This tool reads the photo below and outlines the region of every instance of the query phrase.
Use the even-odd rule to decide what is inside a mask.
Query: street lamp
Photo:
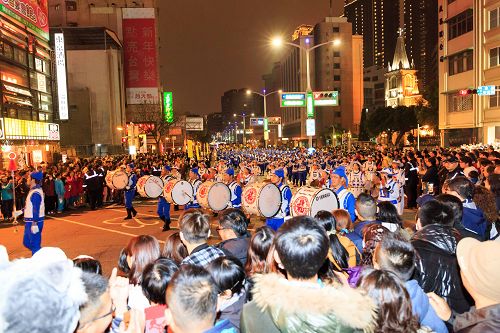
[[[243,143],[245,146],[246,142],[246,118],[249,117],[249,116],[245,114],[239,115],[235,113],[232,115],[235,117],[242,117],[243,121],[242,120],[243,128]],[[256,115],[253,112],[251,115],[252,117]]]
[[[269,139],[268,123],[267,114],[267,108],[266,97],[273,94],[278,93],[282,93],[282,89],[268,93],[267,94],[265,89],[264,88],[263,93],[261,93],[254,91],[248,90],[246,91],[247,95],[251,95],[252,93],[263,97],[264,109],[264,139],[265,145],[264,143],[265,149],[267,146],[267,142]]]
[[[311,46],[309,37],[307,37],[305,41],[306,47],[301,45],[290,42],[285,41],[280,37],[275,37],[271,42],[272,46],[279,47],[285,45],[295,47],[305,52],[306,56],[306,62],[307,84],[307,89],[306,93],[309,94],[312,92],[311,82],[310,65],[310,52],[315,49],[322,46],[327,45],[340,46],[341,42],[338,38],[331,41],[326,42]],[[307,107],[313,110],[314,104],[308,104],[313,102],[308,99],[307,98],[307,103],[308,103]],[[309,146],[312,147],[312,136],[309,136]]]

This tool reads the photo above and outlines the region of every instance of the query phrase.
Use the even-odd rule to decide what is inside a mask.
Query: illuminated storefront
[[[1,140],[2,150],[11,149],[29,154],[31,147],[43,147],[43,155],[44,160],[52,161],[52,152],[58,151],[59,141],[48,137],[49,125],[54,122],[54,86],[52,51],[48,43],[47,0],[35,1],[19,0],[22,6],[17,6],[5,1],[0,3],[0,115],[3,119]]]

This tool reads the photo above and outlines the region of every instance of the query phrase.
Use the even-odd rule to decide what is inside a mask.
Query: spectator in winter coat
[[[57,212],[61,214],[64,209],[65,197],[65,187],[64,183],[61,178],[61,174],[56,172],[55,176],[56,178],[54,182],[55,186],[55,191],[57,198]]]
[[[417,227],[417,231],[412,239],[412,243],[417,253],[416,267],[413,278],[418,281],[419,284],[425,292],[434,292],[438,295],[446,299],[452,309],[459,313],[463,313],[469,310],[470,304],[466,295],[463,290],[463,286],[458,267],[456,252],[456,247],[460,237],[459,232],[452,227],[454,219],[452,210],[444,204],[435,200],[431,200],[423,204],[418,212]]]
[[[373,258],[373,268],[386,270],[390,271],[399,277],[403,281],[411,299],[413,314],[417,316],[421,325],[429,327],[436,333],[447,333],[448,331],[445,324],[437,315],[429,303],[429,299],[416,280],[411,279],[415,265],[415,251],[411,243],[396,234],[389,234],[384,237],[375,250]]]

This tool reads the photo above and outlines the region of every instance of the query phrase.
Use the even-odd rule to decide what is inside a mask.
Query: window
[[[335,117],[340,118],[341,116],[341,112],[339,111],[335,111]]]
[[[500,7],[494,9],[489,12],[489,29],[493,29],[499,27],[500,25]]]
[[[333,56],[336,57],[340,57],[340,52],[338,51],[334,51]]]
[[[500,92],[497,91],[495,95],[491,95],[489,101],[489,107],[492,108],[496,108],[500,107]]]
[[[456,1],[457,0],[448,0],[448,4],[450,4]]]
[[[473,30],[473,10],[467,10],[453,17],[448,20],[448,38],[449,40],[453,39]]]
[[[373,76],[371,80],[374,81],[378,81],[378,76]]]
[[[340,63],[334,63],[333,66],[334,69],[340,69]]]
[[[450,56],[448,60],[448,72],[450,76],[471,70],[473,69],[473,54],[472,50],[467,50],[467,51],[457,54]]]
[[[455,112],[468,111],[472,110],[473,100],[472,95],[467,95],[463,96],[457,95],[449,95],[448,98],[448,112]]]
[[[332,30],[333,33],[339,33],[340,32],[340,28],[338,27],[333,27]]]
[[[493,67],[500,65],[500,47],[496,47],[498,48],[494,48],[490,49],[489,53],[490,59],[490,68]]]
[[[392,76],[390,79],[389,84],[389,89],[394,89],[398,88],[398,81],[396,76]]]
[[[333,78],[334,81],[340,81],[341,80],[340,75],[334,75]]]

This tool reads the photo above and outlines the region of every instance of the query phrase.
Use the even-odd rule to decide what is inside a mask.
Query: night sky
[[[221,111],[220,98],[228,89],[247,87],[257,90],[263,88],[262,75],[271,71],[273,62],[280,59],[280,51],[274,50],[269,44],[269,39],[278,34],[289,39],[295,28],[301,24],[314,24],[324,19],[329,13],[329,0],[160,0],[160,21],[159,25],[160,43],[160,62],[161,78],[165,91],[173,91],[174,109],[179,114],[207,114]],[[343,0],[333,0],[334,6],[342,7]]]

